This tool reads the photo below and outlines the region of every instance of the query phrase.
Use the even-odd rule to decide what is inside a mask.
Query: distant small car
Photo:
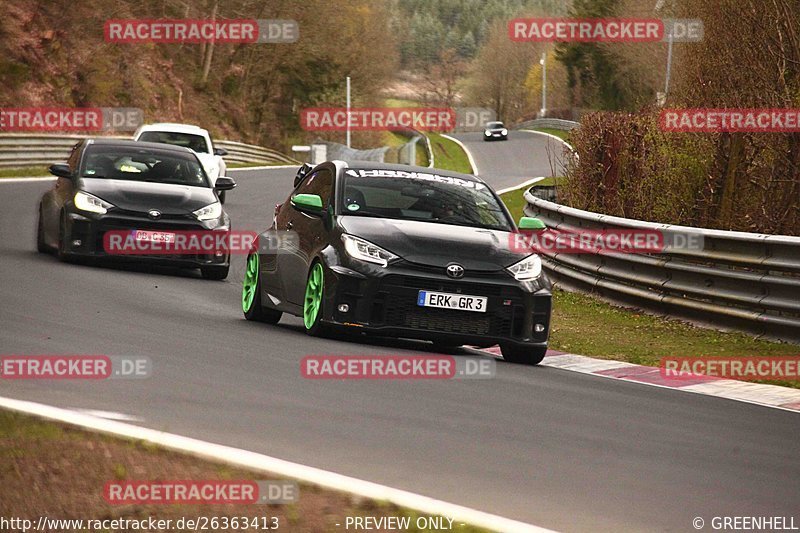
[[[259,242],[285,238],[285,245],[253,248],[248,256],[242,291],[242,308],[246,319],[276,324],[284,313],[302,317],[306,332],[316,336],[333,327],[382,336],[428,340],[446,348],[468,344],[487,347],[499,343],[504,359],[517,363],[538,364],[546,354],[551,308],[551,286],[538,255],[512,247],[512,238],[517,228],[503,203],[486,183],[476,176],[428,168],[377,163],[332,161],[313,167],[304,164],[296,175],[292,192],[276,209],[272,227],[259,237]],[[540,230],[545,227],[537,218],[522,217],[519,230]]]
[[[212,185],[216,183],[217,178],[226,175],[227,166],[223,158],[228,152],[224,149],[214,147],[208,131],[195,125],[171,123],[156,123],[141,126],[134,135],[134,140],[167,144],[189,148],[196,153],[211,181]],[[220,202],[225,203],[225,191],[220,191]]]
[[[186,268],[199,268],[205,279],[224,279],[229,273],[230,254],[225,252],[187,254],[129,255],[125,253],[109,253],[104,240],[107,232],[130,234],[132,239],[154,243],[174,241],[177,234],[183,232],[230,232],[230,218],[223,208],[196,154],[191,149],[161,144],[113,139],[84,139],[75,146],[66,164],[54,164],[48,170],[58,178],[53,187],[44,193],[39,204],[37,232],[37,250],[43,253],[55,251],[60,260],[67,261],[77,258],[111,258],[129,261],[144,261]],[[237,185],[230,177],[218,177],[216,184],[217,190],[230,190]]]
[[[488,122],[485,126],[483,139],[484,141],[499,140],[508,140],[508,131],[502,122],[495,121],[493,122]]]

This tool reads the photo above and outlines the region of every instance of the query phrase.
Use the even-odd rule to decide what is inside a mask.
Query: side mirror
[[[294,187],[297,187],[304,177],[311,171],[313,167],[309,163],[304,163],[298,170],[295,176],[294,181]]]
[[[217,178],[214,188],[219,191],[225,191],[234,189],[237,185],[234,179],[229,177],[221,176]]]
[[[291,199],[291,204],[295,209],[308,214],[317,215],[321,215],[324,213],[322,200],[319,195],[309,194],[296,194]]]
[[[49,167],[49,172],[55,176],[70,179],[72,178],[72,173],[69,166],[65,164],[54,164]]]
[[[532,217],[522,217],[519,221],[518,228],[521,230],[533,230],[537,231],[546,229],[545,225],[540,219]]]
[[[214,148],[213,153],[214,155],[219,156],[224,156],[228,155],[228,151],[223,148]]]

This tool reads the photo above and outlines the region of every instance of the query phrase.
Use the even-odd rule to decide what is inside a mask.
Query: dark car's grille
[[[500,336],[507,337],[521,335],[524,321],[524,307],[521,291],[513,287],[483,283],[449,281],[398,275],[389,275],[383,279],[373,304],[370,322],[374,325],[396,326],[436,332]],[[417,305],[418,290],[426,290],[489,297],[486,313],[456,310],[422,307]]]

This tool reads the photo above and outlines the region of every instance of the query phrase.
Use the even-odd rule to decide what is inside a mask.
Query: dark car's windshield
[[[124,146],[96,146],[88,148],[81,167],[80,176],[90,178],[100,178],[163,183],[205,187],[210,187],[206,174],[194,154],[176,154]]]
[[[504,126],[502,122],[490,122],[486,124],[486,128],[489,129],[494,129],[503,128]]]
[[[205,137],[201,135],[183,133],[159,131],[145,131],[136,139],[139,141],[160,143],[167,144],[189,148],[198,153],[210,153]]]
[[[343,181],[340,212],[347,215],[423,221],[511,231],[512,226],[496,197],[486,185],[479,182],[435,174],[392,170],[348,170]]]

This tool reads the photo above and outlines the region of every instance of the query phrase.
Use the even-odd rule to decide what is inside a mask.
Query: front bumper
[[[457,344],[514,344],[544,347],[547,343],[551,310],[551,294],[548,283],[544,280],[535,292],[524,291],[518,282],[504,272],[468,272],[463,278],[456,280],[447,277],[441,269],[416,265],[403,261],[384,268],[367,267],[368,273],[341,266],[327,267],[323,321],[387,336],[431,340]],[[424,307],[417,305],[417,298],[420,290],[488,297],[487,311],[483,313],[470,311]],[[350,308],[346,313],[339,310],[341,304],[345,304]]]
[[[123,231],[144,230],[168,232],[173,231],[210,231],[202,223],[188,216],[166,216],[159,220],[153,220],[140,213],[113,210],[104,215],[88,215],[74,211],[67,211],[65,234],[65,252],[70,255],[118,261],[137,262],[192,268],[207,266],[226,266],[230,264],[230,253],[188,254],[143,254],[107,253],[104,244],[104,234],[109,231]]]

